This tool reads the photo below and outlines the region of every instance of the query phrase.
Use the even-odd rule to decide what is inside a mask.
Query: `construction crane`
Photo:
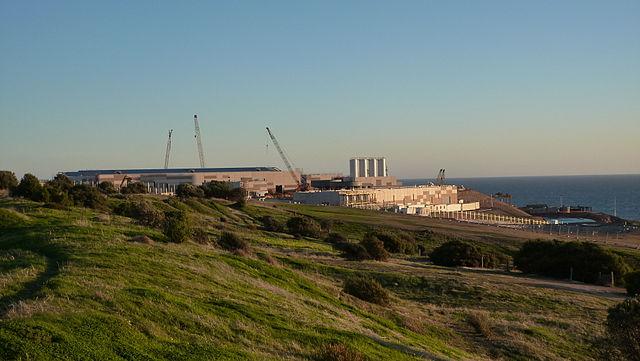
[[[440,169],[436,179],[436,185],[437,185],[441,186],[445,184],[445,169]]]
[[[200,165],[201,168],[204,168],[205,166],[203,150],[201,139],[201,135],[200,130],[197,114],[194,117],[195,137],[197,145],[199,157]]]
[[[173,129],[171,129],[168,134],[168,138],[166,146],[165,157],[164,168],[168,170],[169,162],[171,147],[171,141]]]
[[[270,127],[266,127],[266,129],[270,138],[277,150],[281,158],[285,164],[291,176],[297,184],[297,189],[302,189],[302,185],[296,174],[292,165],[288,158],[275,137],[269,128]]]

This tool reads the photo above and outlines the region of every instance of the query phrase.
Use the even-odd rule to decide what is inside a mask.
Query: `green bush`
[[[126,201],[118,205],[115,209],[115,213],[124,216],[135,219],[140,224],[152,227],[159,228],[163,225],[165,218],[164,213],[156,208],[149,202],[145,200],[136,200],[132,201]]]
[[[638,297],[628,299],[614,306],[609,309],[606,324],[609,337],[612,342],[628,360],[640,360],[640,297]]]
[[[166,211],[164,214],[165,221],[164,224],[164,234],[169,242],[180,243],[185,242],[191,235],[191,227],[187,212],[179,210],[173,211]]]
[[[290,234],[299,237],[304,236],[318,238],[321,234],[321,227],[316,221],[311,218],[307,217],[291,217],[287,222],[287,228]]]
[[[343,344],[339,343],[335,343],[326,345],[319,351],[315,359],[318,361],[365,361],[366,359],[364,355],[358,351],[350,348]]]
[[[204,197],[204,191],[199,187],[195,186],[191,184],[188,184],[184,183],[186,184],[181,184],[177,186],[175,191],[175,195],[181,198],[187,198],[191,197],[202,198]]]
[[[112,182],[107,181],[103,181],[98,184],[97,188],[104,194],[109,195],[114,194],[117,192],[115,187]]]
[[[222,248],[226,250],[232,251],[241,250],[246,251],[250,248],[246,241],[236,234],[231,232],[225,231],[221,235],[218,241],[218,245]]]
[[[139,182],[129,182],[128,184],[120,189],[121,194],[146,194],[147,192],[147,188],[143,183]]]
[[[88,185],[80,184],[72,187],[69,191],[69,195],[75,205],[89,208],[100,209],[106,209],[106,199],[104,195],[96,188]]]
[[[348,260],[354,261],[358,261],[367,260],[372,258],[367,251],[362,245],[354,243],[346,242],[340,242],[342,243],[337,243],[332,246],[342,252],[342,256]]]
[[[384,247],[388,252],[395,253],[413,254],[417,253],[418,249],[416,240],[408,234],[403,232],[390,233],[390,232],[379,231],[372,234],[384,243]]]
[[[385,248],[383,242],[378,239],[375,235],[371,234],[366,234],[360,244],[366,251],[370,258],[376,260],[380,261],[384,261],[389,258],[389,254]]]
[[[507,262],[507,256],[495,250],[484,248],[478,245],[469,242],[457,240],[453,240],[445,243],[434,249],[429,256],[432,262],[437,265],[449,267],[458,267],[462,266],[471,267],[479,267],[483,266],[489,268],[496,268]]]
[[[203,183],[200,187],[203,191],[205,196],[211,198],[220,198],[230,200],[237,202],[247,197],[247,192],[244,188],[238,187],[234,187],[230,182],[214,181]]]
[[[2,170],[4,171],[0,171],[0,190],[5,190],[12,189],[18,185],[18,181],[14,173],[10,171]]]
[[[376,280],[365,277],[356,276],[346,279],[343,286],[343,291],[362,300],[372,303],[383,305],[387,305],[390,298],[388,292]]]
[[[262,216],[259,220],[263,227],[263,230],[274,232],[283,232],[285,231],[285,227],[283,224],[273,217],[268,215],[264,215],[266,216]]]
[[[568,278],[573,268],[573,279],[588,283],[598,283],[600,275],[606,275],[613,272],[615,279],[621,279],[622,275],[626,273],[628,267],[622,258],[595,244],[583,242],[568,242],[538,240],[534,241],[528,241],[524,243],[514,257],[514,265],[523,272],[537,274],[559,278]]]
[[[347,243],[348,239],[343,235],[339,233],[333,232],[334,233],[329,233],[327,237],[325,239],[326,242],[332,244],[338,244]]]
[[[640,271],[628,272],[624,277],[624,281],[628,296],[640,296]]]

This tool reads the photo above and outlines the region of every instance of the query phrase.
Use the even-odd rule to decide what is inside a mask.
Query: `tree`
[[[187,212],[179,210],[174,211],[169,211],[165,212],[164,234],[170,242],[179,243],[185,242],[191,235],[191,227]]]
[[[630,298],[614,306],[608,310],[608,315],[606,323],[608,333],[611,340],[616,347],[630,360],[640,361],[640,296],[634,298]]]
[[[204,192],[202,188],[195,186],[194,185],[185,183],[186,184],[181,184],[177,186],[175,192],[176,196],[180,197],[181,198],[186,198],[193,197],[200,198],[204,197]]]
[[[375,280],[370,278],[358,276],[354,276],[346,279],[343,286],[343,291],[360,299],[365,301],[382,305],[388,305],[390,298],[388,292]]]
[[[205,196],[211,198],[222,198],[226,199],[231,191],[231,183],[229,182],[212,181],[203,183],[200,187],[204,192]]]
[[[33,175],[27,172],[23,177],[18,185],[13,189],[12,194],[16,196],[22,197],[36,201],[42,201],[46,199],[45,194],[43,191],[43,187],[38,179]]]
[[[50,187],[58,189],[58,190],[67,192],[74,186],[74,182],[69,178],[65,175],[61,173],[59,173],[51,180],[46,183],[46,185],[50,186]]]
[[[17,186],[18,185],[18,181],[14,173],[10,171],[0,171],[0,190],[8,190],[13,188]]]

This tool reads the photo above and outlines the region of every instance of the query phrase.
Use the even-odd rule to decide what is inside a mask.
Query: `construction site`
[[[345,176],[341,173],[305,173],[295,166],[270,128],[266,127],[268,139],[276,149],[286,170],[273,166],[233,167],[216,168],[206,167],[198,115],[193,115],[194,136],[200,167],[188,168],[170,168],[173,129],[168,131],[164,159],[164,168],[88,170],[62,172],[76,183],[94,185],[104,182],[112,183],[117,190],[132,182],[138,182],[144,185],[148,193],[170,195],[182,184],[201,185],[208,182],[227,182],[233,188],[244,188],[249,197],[263,200],[272,199],[302,204],[350,207],[386,211],[419,216],[456,219],[480,223],[511,224],[540,224],[546,222],[541,218],[536,218],[516,208],[497,201],[487,205],[486,196],[445,182],[445,169],[440,169],[434,183],[405,187],[396,177],[389,174],[387,158],[379,156],[371,157],[354,157],[349,160],[349,175]]]

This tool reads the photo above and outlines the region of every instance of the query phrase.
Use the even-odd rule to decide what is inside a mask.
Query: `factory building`
[[[296,192],[293,197],[293,201],[305,204],[318,204],[338,206],[358,207],[379,209],[392,207],[400,205],[406,206],[415,205],[443,205],[458,204],[457,187],[453,185],[434,186],[428,185],[423,186],[380,188],[368,188],[316,191]]]
[[[95,184],[105,181],[112,182],[117,188],[129,181],[141,182],[147,186],[151,193],[172,193],[179,184],[186,184],[200,185],[206,182],[215,181],[231,182],[233,185],[245,188],[252,196],[262,196],[269,192],[273,193],[293,190],[297,189],[297,183],[289,172],[284,172],[275,167],[240,167],[236,168],[184,168],[162,169],[131,169],[109,170],[83,170],[63,173],[76,183]],[[296,171],[296,175],[300,180],[300,174]]]
[[[388,177],[387,170],[386,158],[382,157],[355,157],[350,159],[350,177],[353,179],[360,177]]]

